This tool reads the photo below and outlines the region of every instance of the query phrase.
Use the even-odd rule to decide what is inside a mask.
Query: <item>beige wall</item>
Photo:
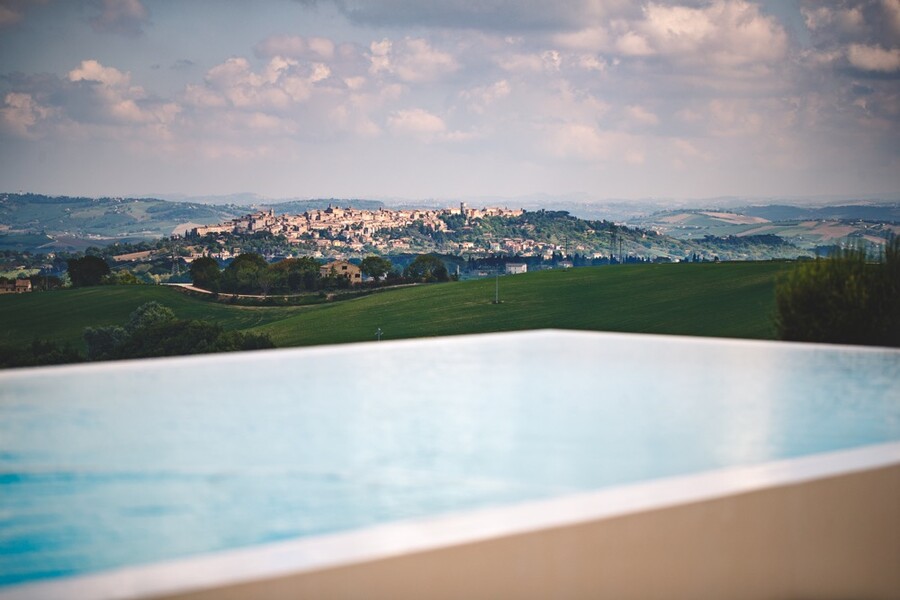
[[[900,598],[900,465],[888,467],[576,525],[511,536],[354,565],[171,597],[199,600],[245,598],[627,598],[756,598]]]

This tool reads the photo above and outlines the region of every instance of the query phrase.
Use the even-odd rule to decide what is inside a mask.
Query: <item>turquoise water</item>
[[[0,586],[349,529],[389,521],[542,498],[661,477],[900,440],[900,351],[570,332],[531,333],[253,353],[7,372],[0,374]]]

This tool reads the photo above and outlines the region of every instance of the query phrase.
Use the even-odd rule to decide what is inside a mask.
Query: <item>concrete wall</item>
[[[779,486],[704,501],[403,555],[374,561],[166,597],[196,600],[248,598],[270,599],[303,598],[661,598],[754,598],[900,598],[900,464],[801,483]]]

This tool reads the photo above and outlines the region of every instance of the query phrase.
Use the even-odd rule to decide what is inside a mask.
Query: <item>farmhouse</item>
[[[339,276],[347,278],[353,284],[361,283],[361,271],[359,267],[348,262],[344,261],[337,261],[326,264],[320,267],[320,274],[322,277]]]
[[[0,283],[0,294],[7,293],[24,293],[32,291],[32,285],[30,280],[26,279],[16,279],[15,282],[7,282]]]

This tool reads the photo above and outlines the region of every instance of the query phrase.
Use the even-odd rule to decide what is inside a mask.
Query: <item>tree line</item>
[[[273,263],[268,263],[263,256],[255,253],[244,253],[235,258],[223,269],[215,258],[205,256],[191,262],[190,273],[194,286],[217,293],[230,294],[288,294],[350,288],[351,281],[337,273],[322,273],[320,262],[310,257],[289,258]],[[388,259],[374,255],[363,258],[359,264],[360,271],[371,279],[367,286],[389,284],[448,281],[450,277],[444,262],[437,256],[428,254],[417,256],[402,272]]]
[[[86,327],[83,334],[87,354],[82,354],[68,343],[63,344],[47,340],[34,340],[29,344],[20,346],[0,345],[0,368],[22,367],[110,360],[170,356],[274,348],[274,344],[268,335],[247,332],[225,331],[220,325],[202,320],[178,319],[171,309],[154,301],[143,304],[131,313],[127,322],[121,325]]]

